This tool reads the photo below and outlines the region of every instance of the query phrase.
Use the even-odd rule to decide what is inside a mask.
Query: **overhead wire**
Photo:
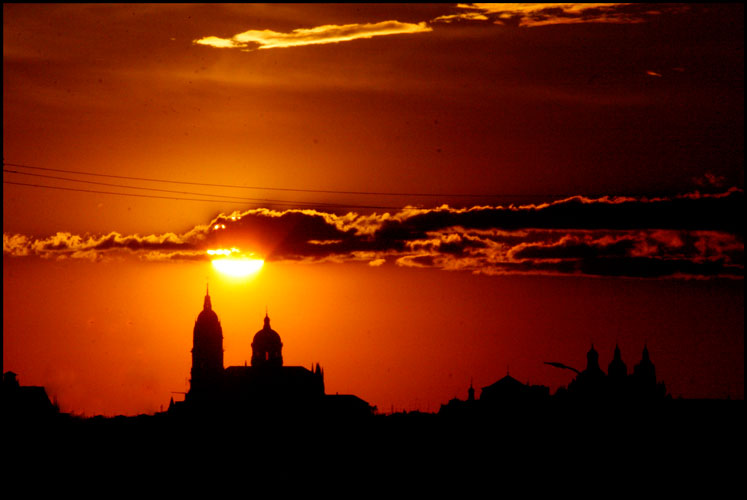
[[[42,185],[9,181],[4,180],[2,184],[7,184],[32,187],[41,188],[90,193],[115,195],[135,197],[189,201],[212,202],[222,203],[247,204],[245,202],[226,200],[208,199],[176,197],[116,192],[71,188],[60,186],[56,186]],[[325,207],[315,202],[277,202],[272,205],[281,205],[295,207],[299,206],[318,207]],[[383,209],[398,209],[402,207],[352,205],[339,205],[338,208],[360,208]]]
[[[241,197],[211,193],[203,193],[188,191],[180,191],[119,184],[91,181],[58,176],[53,176],[3,169],[3,172],[36,177],[90,184],[131,189],[180,194],[203,196],[208,196],[232,199],[227,201],[235,200],[244,202],[257,203],[288,204],[298,204],[300,203],[318,206],[348,208],[352,206],[338,203],[318,202],[297,202],[289,200],[284,200],[260,198],[251,198]],[[395,207],[372,206],[356,205],[356,207],[367,208],[399,208]],[[45,187],[41,185],[32,185],[35,187]],[[217,201],[215,200],[205,200],[208,201]],[[21,184],[26,185],[30,186],[30,184]]]
[[[532,197],[538,196],[531,194],[505,194],[445,193],[392,192],[380,191],[358,191],[286,188],[263,186],[252,186],[228,184],[206,183],[153,178],[115,175],[111,174],[103,174],[65,169],[59,169],[7,162],[3,162],[3,166],[67,173],[92,176],[132,180],[213,187],[260,190],[313,193],[359,195],[393,196],[428,197],[455,198],[463,197],[474,198],[505,197],[511,198]],[[555,197],[559,195],[543,195]]]
[[[423,206],[412,202],[396,206],[389,205],[301,201],[265,198],[254,198],[190,191],[182,191],[104,182],[13,170],[4,168],[4,173],[103,186],[184,195],[206,197],[198,198],[140,194],[84,189],[9,181],[3,180],[4,184],[87,193],[185,201],[197,201],[215,203],[252,204],[262,204],[303,208],[350,209],[376,209],[399,210],[406,206]],[[3,166],[40,171],[57,172],[114,179],[119,179],[220,188],[243,189],[321,194],[383,196],[399,197],[406,196],[413,198],[422,197],[440,197],[444,203],[449,198],[524,198],[562,198],[572,195],[554,194],[513,194],[433,193],[333,190],[288,188],[195,182],[179,180],[105,174],[67,169],[61,169],[3,161]]]

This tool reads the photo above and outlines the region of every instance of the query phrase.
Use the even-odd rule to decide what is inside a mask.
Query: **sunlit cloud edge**
[[[377,23],[338,25],[325,25],[312,28],[299,28],[287,33],[268,30],[248,30],[228,38],[209,36],[194,40],[193,44],[210,46],[216,48],[238,48],[244,50],[282,48],[345,42],[360,39],[367,39],[378,36],[418,33],[433,31],[425,22],[415,23],[407,23],[391,20]]]
[[[594,199],[579,196],[537,205],[498,207],[491,206],[422,208],[408,207],[394,213],[338,214],[307,209],[273,210],[262,208],[219,215],[207,224],[197,226],[185,233],[141,236],[112,233],[100,236],[78,235],[62,232],[43,238],[4,233],[4,256],[13,257],[102,261],[131,256],[147,262],[213,261],[218,257],[257,257],[240,249],[239,241],[273,234],[276,239],[262,259],[269,262],[328,263],[359,262],[375,268],[386,265],[468,271],[478,274],[555,274],[693,278],[724,277],[743,280],[743,231],[730,222],[725,225],[719,219],[735,219],[743,202],[743,191],[733,188],[717,194],[690,193],[670,198],[603,197]],[[703,219],[694,226],[689,222],[693,213]],[[661,219],[661,213],[678,220]],[[647,227],[649,221],[662,227]],[[618,227],[623,221],[632,227]],[[259,245],[269,242],[254,239]]]

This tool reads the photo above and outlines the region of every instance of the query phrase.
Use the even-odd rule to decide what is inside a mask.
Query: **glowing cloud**
[[[458,7],[463,10],[463,14],[457,14],[456,17],[463,19],[476,19],[475,14],[486,16],[497,24],[512,25],[523,27],[533,27],[556,24],[597,23],[637,23],[644,22],[648,17],[659,14],[664,10],[682,10],[687,7],[680,5],[660,5],[654,6],[642,4],[620,3],[474,3],[472,4],[459,4]],[[448,16],[450,22],[454,16]]]
[[[194,41],[193,43],[218,48],[239,48],[245,50],[280,48],[319,44],[337,43],[359,39],[367,39],[376,36],[429,32],[433,30],[423,22],[417,24],[400,22],[392,20],[377,23],[338,25],[325,25],[312,28],[300,28],[288,33],[277,32],[270,30],[249,30],[238,34],[230,38],[223,38],[212,36],[205,37]]]
[[[435,18],[430,22],[444,22],[448,23],[462,20],[479,21],[486,21],[490,18],[481,13],[477,12],[468,12],[466,13],[461,13],[457,14],[445,15]]]
[[[325,25],[309,28],[299,28],[289,32],[279,32],[271,30],[248,30],[228,38],[208,36],[194,40],[194,44],[227,49],[239,49],[245,51],[335,43],[370,38],[377,36],[429,32],[433,30],[429,23],[450,23],[460,21],[475,21],[522,27],[534,27],[554,24],[597,23],[640,23],[665,11],[676,12],[687,10],[688,6],[676,5],[659,5],[655,7],[644,4],[619,3],[475,3],[471,4],[458,4],[456,13],[442,15],[428,21],[410,23],[391,20],[374,23],[361,23],[341,25]]]
[[[88,259],[96,261],[131,255],[147,261],[191,260],[210,261],[217,271],[232,277],[248,276],[260,270],[263,262],[253,252],[269,261],[290,261],[308,263],[367,263],[371,268],[386,265],[466,271],[478,274],[539,274],[657,278],[721,278],[744,279],[743,207],[744,191],[734,188],[715,194],[690,193],[674,197],[651,198],[615,197],[590,198],[578,196],[537,205],[416,208],[408,207],[392,213],[356,214],[294,209],[281,211],[259,208],[217,217],[183,234],[82,236],[61,232],[43,239],[4,233],[4,255],[23,258]]]

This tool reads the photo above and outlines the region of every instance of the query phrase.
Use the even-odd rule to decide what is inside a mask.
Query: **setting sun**
[[[260,271],[263,266],[264,262],[262,259],[245,258],[223,258],[213,260],[212,263],[213,267],[221,273],[233,277],[244,277],[255,274]]]

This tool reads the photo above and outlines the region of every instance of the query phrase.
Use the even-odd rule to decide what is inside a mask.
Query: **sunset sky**
[[[744,63],[743,5],[641,4],[185,5],[3,4],[3,371],[15,371],[22,385],[43,385],[64,411],[90,415],[154,413],[188,390],[192,330],[207,287],[223,328],[226,367],[251,360],[251,338],[260,329],[266,309],[283,342],[285,365],[322,364],[328,394],[355,394],[382,410],[436,410],[454,396],[464,399],[471,382],[478,391],[507,374],[554,390],[571,382],[573,373],[543,364],[550,360],[583,369],[592,342],[605,372],[617,342],[630,371],[647,344],[659,378],[674,397],[744,398]],[[223,273],[210,261],[223,258],[265,260],[260,271],[241,277]]]

